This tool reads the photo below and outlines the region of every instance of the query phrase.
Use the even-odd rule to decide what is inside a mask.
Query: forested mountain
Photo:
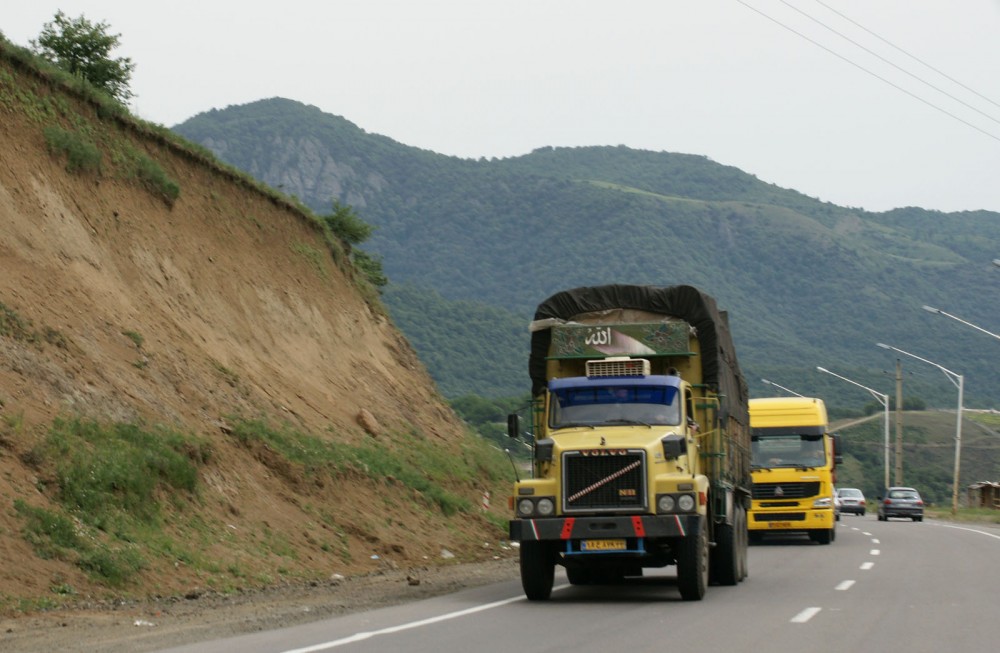
[[[920,310],[926,303],[985,327],[1000,325],[1000,271],[990,264],[1000,248],[1000,214],[985,211],[948,214],[911,207],[878,214],[834,205],[756,179],[752,174],[696,156],[613,147],[543,148],[516,158],[465,160],[416,149],[367,132],[342,118],[293,101],[277,98],[200,114],[173,129],[226,161],[319,211],[328,211],[334,200],[350,204],[376,231],[363,248],[381,258],[390,282],[384,300],[446,395],[509,396],[527,391],[527,324],[536,305],[554,292],[576,286],[607,283],[692,284],[713,295],[729,314],[740,361],[755,397],[776,393],[761,380],[762,376],[800,392],[855,406],[871,399],[861,390],[815,370],[819,365],[892,395],[895,357],[874,345],[883,341],[964,374],[966,405],[989,405],[1000,389],[991,361],[998,343],[955,322]],[[919,396],[930,406],[954,407],[956,391],[939,370],[904,357],[905,394]]]

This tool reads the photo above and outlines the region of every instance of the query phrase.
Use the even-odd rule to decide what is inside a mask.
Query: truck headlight
[[[665,513],[673,512],[675,508],[675,501],[672,495],[660,495],[657,501],[658,511]]]
[[[695,500],[693,496],[689,494],[684,494],[679,497],[677,502],[680,510],[685,512],[689,512],[694,510],[695,506]]]
[[[814,500],[813,508],[830,508],[832,505],[832,497],[822,497]]]
[[[530,517],[537,516],[546,517],[554,515],[555,509],[555,505],[554,498],[550,497],[536,498],[538,499],[527,498],[523,498],[518,501],[516,510],[519,517]]]

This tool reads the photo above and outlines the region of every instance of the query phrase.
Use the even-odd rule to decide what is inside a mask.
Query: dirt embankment
[[[468,434],[440,396],[411,347],[377,305],[359,293],[348,264],[332,255],[320,232],[300,213],[155,138],[142,137],[117,120],[102,119],[94,107],[0,59],[0,569],[0,613],[25,614],[50,605],[221,591],[231,593],[318,579],[434,565],[445,551],[463,561],[491,560],[502,536],[503,506],[479,507],[485,491],[499,497],[505,489],[470,474],[452,479],[445,491],[477,508],[466,513],[443,510],[400,474],[381,476],[356,464],[352,474],[308,474],[309,459],[295,461],[266,443],[249,444],[232,436],[232,416],[275,424],[341,445],[385,450],[409,473],[413,447],[433,447],[465,465]],[[24,506],[60,514],[56,460],[38,458],[39,447],[55,420],[69,416],[109,423],[164,425],[203,441],[196,490],[179,496],[160,489],[153,499],[161,504],[156,547],[141,550],[142,570],[119,587],[110,587],[69,554],[43,554],[26,533]],[[50,153],[44,130],[53,125],[86,138],[103,154],[100,169],[67,173],[65,155]],[[133,156],[151,160],[181,189],[172,203],[123,172],[120,161]],[[110,532],[81,528],[75,537],[110,537]]]

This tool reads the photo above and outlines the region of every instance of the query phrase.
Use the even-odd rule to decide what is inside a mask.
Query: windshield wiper
[[[652,425],[646,422],[638,420],[630,419],[610,419],[612,420],[607,420],[602,424],[611,425],[639,425],[646,426],[652,429]]]
[[[584,427],[594,429],[597,427],[592,423],[574,422],[568,422],[570,423],[559,424],[554,426],[555,429],[572,428],[580,428]]]

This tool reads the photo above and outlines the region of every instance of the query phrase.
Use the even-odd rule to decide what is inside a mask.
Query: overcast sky
[[[543,146],[625,145],[639,149],[697,154],[825,201],[877,211],[910,205],[945,211],[987,209],[1000,212],[1000,0],[414,0],[242,0],[178,0],[154,4],[134,0],[10,0],[0,10],[0,33],[24,47],[60,9],[73,19],[81,15],[121,36],[121,47],[111,54],[133,59],[134,113],[169,128],[203,111],[278,96],[307,103],[404,144],[466,158],[517,156]]]

